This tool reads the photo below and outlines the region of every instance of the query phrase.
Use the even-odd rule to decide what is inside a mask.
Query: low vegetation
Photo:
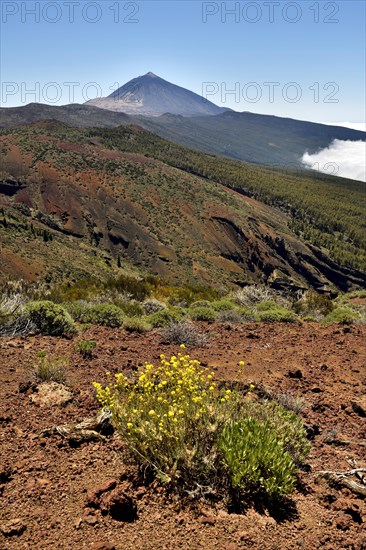
[[[160,482],[192,497],[224,495],[227,502],[260,495],[267,499],[276,499],[289,493],[294,489],[296,469],[307,457],[309,449],[303,424],[296,415],[273,402],[257,402],[252,399],[251,389],[245,396],[237,391],[218,387],[210,370],[186,354],[185,347],[181,345],[181,352],[167,360],[163,354],[157,366],[147,362],[133,380],[122,373],[116,374],[109,386],[105,387],[98,383],[94,384],[99,403],[112,411],[113,421],[138,463],[150,469]]]
[[[180,352],[169,359],[162,355],[158,364],[146,363],[137,371],[110,375],[106,386],[95,382],[96,397],[101,407],[110,409],[114,425],[127,445],[130,454],[147,476],[151,476],[169,489],[192,499],[203,497],[223,500],[229,508],[239,510],[243,502],[253,499],[272,504],[292,492],[295,488],[298,470],[306,461],[310,451],[305,427],[301,418],[304,402],[289,393],[274,394],[269,390],[242,382],[243,362],[239,364],[237,376],[228,385],[215,380],[213,372],[188,355],[186,346],[200,347],[207,344],[212,323],[240,324],[267,322],[301,322],[307,319],[313,322],[347,324],[366,322],[365,295],[361,290],[333,298],[310,291],[298,296],[287,296],[261,286],[253,286],[221,295],[201,292],[200,299],[190,290],[191,300],[176,299],[184,294],[155,280],[147,297],[144,291],[138,297],[117,289],[108,281],[108,287],[92,282],[66,286],[56,293],[58,302],[40,299],[38,294],[26,291],[4,292],[1,302],[2,326],[26,317],[38,333],[53,336],[68,336],[82,331],[85,326],[101,325],[137,334],[152,331],[162,343],[180,345]],[[39,351],[33,373],[38,382],[48,381],[65,382],[69,360]],[[91,360],[97,345],[96,340],[78,338],[73,348],[86,360]],[[137,288],[146,288],[144,281],[139,281]]]
[[[151,330],[151,325],[144,319],[136,317],[129,317],[131,318],[126,318],[123,323],[123,326],[126,331],[131,332],[135,332],[141,334],[143,334]]]
[[[91,135],[101,137],[106,146],[125,151],[139,152],[152,157],[189,173],[201,176],[245,195],[253,197],[269,205],[278,207],[290,216],[292,230],[303,239],[320,248],[335,261],[345,266],[366,271],[366,256],[364,251],[366,238],[365,226],[358,221],[364,217],[365,201],[364,184],[358,181],[346,180],[316,173],[310,175],[304,171],[274,169],[206,154],[177,145],[156,136],[142,132],[135,135],[129,128],[120,127],[112,130],[106,129],[93,129],[89,131]]]
[[[122,310],[113,304],[102,303],[104,304],[88,304],[84,307],[81,308],[77,314],[79,322],[88,323],[107,326],[112,328],[116,328],[122,326],[125,316]]]
[[[71,334],[92,325],[100,325],[112,328],[123,328],[130,332],[144,333],[156,329],[167,329],[163,334],[167,341],[193,345],[194,322],[221,323],[229,326],[255,322],[320,322],[326,325],[362,323],[366,322],[365,292],[361,290],[343,294],[335,298],[311,290],[299,295],[287,295],[261,285],[250,285],[235,292],[222,293],[220,298],[208,288],[186,289],[168,286],[156,279],[137,280],[135,295],[140,294],[140,300],[125,289],[135,289],[129,278],[119,278],[116,282],[103,283],[91,279],[49,288],[21,285],[14,287],[9,283],[2,286],[0,302],[0,335],[28,334],[32,332],[56,336]],[[150,286],[148,298],[145,291]],[[38,299],[45,295],[47,300]]]
[[[49,381],[53,381],[59,383],[65,382],[66,378],[66,373],[67,367],[69,363],[69,359],[64,357],[49,357],[43,350],[37,353],[38,360],[36,365],[34,368],[34,374],[37,380],[41,382]]]
[[[29,302],[26,308],[30,319],[40,333],[45,335],[58,336],[76,332],[76,326],[70,315],[61,305],[48,301]]]
[[[152,314],[147,317],[148,321],[152,327],[157,328],[162,328],[167,326],[173,322],[177,322],[181,321],[182,317],[175,311],[168,309],[163,309]]]
[[[269,300],[258,304],[256,307],[258,320],[264,322],[293,322],[297,319],[296,313],[283,306],[279,305],[273,301]]]
[[[93,356],[93,352],[96,347],[97,344],[95,340],[83,340],[79,341],[76,347],[77,349],[81,354],[84,358],[91,359]]]
[[[213,308],[205,306],[201,306],[193,307],[191,305],[191,307],[188,314],[191,319],[197,321],[205,321],[211,323],[212,323],[216,320],[217,314]]]
[[[199,331],[195,325],[188,320],[185,320],[180,322],[173,321],[167,326],[161,330],[161,338],[163,343],[172,344],[183,344],[198,347],[204,345],[207,341],[206,335]]]
[[[361,317],[359,313],[355,310],[350,307],[340,307],[342,306],[334,308],[324,319],[323,322],[328,325],[338,323],[336,324],[341,324],[350,325],[357,321],[361,321]]]

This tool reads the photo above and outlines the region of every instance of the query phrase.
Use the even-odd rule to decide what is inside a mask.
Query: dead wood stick
[[[42,431],[38,437],[45,437],[55,435],[59,435],[64,438],[74,442],[81,443],[85,441],[98,440],[102,440],[106,438],[100,432],[104,431],[106,427],[110,425],[111,412],[107,410],[103,410],[97,418],[88,418],[77,424],[63,425],[56,426]]]
[[[330,485],[334,485],[346,487],[353,492],[359,495],[366,497],[366,491],[365,478],[359,474],[366,473],[366,468],[358,468],[344,472],[338,473],[330,471],[324,471],[318,472],[317,476],[322,478],[326,480]],[[355,475],[362,481],[363,484],[357,483],[348,477]]]

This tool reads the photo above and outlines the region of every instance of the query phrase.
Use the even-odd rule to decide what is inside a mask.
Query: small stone
[[[31,401],[35,403],[42,407],[55,406],[60,406],[65,405],[71,401],[73,397],[72,393],[63,385],[55,382],[46,382],[38,385],[38,391],[31,396]]]
[[[180,525],[181,525],[185,524],[189,522],[189,520],[188,516],[181,513],[178,517],[177,515],[176,522]]]
[[[266,525],[272,527],[277,527],[277,523],[275,519],[273,517],[269,516],[266,521]]]
[[[348,530],[351,526],[352,522],[352,520],[350,516],[345,514],[342,514],[338,516],[336,520],[336,525],[337,529],[344,531]]]
[[[94,526],[92,525],[96,525],[98,522],[98,518],[96,516],[92,515],[86,515],[85,517],[84,515],[83,521],[88,524]]]
[[[313,386],[310,391],[313,393],[321,393],[325,391],[318,386]]]
[[[0,526],[1,533],[2,532],[5,537],[18,536],[22,534],[26,529],[27,527],[25,523],[24,523],[21,519],[17,518],[4,523]]]
[[[238,536],[239,540],[246,542],[251,542],[253,537],[251,532],[243,530],[238,533]]]
[[[216,521],[215,517],[213,516],[202,516],[198,519],[199,523],[201,523],[207,525],[215,525]]]
[[[314,440],[315,437],[320,434],[319,426],[315,424],[311,425],[313,426],[307,426],[305,425],[307,439],[311,441]]]
[[[260,336],[257,334],[253,332],[249,332],[246,336],[247,338],[252,339],[260,339]]]
[[[93,507],[97,508],[99,506],[100,496],[105,493],[114,489],[117,485],[117,481],[114,479],[110,479],[91,490],[87,494],[86,506]]]
[[[138,499],[139,499],[143,498],[146,494],[146,488],[142,486],[138,487],[135,493],[135,497]]]
[[[44,478],[38,478],[36,481],[37,485],[42,488],[44,488],[50,485],[51,483],[52,482],[48,479]]]
[[[82,524],[82,518],[78,518],[75,522],[74,524],[74,528],[76,529],[80,529],[80,528]]]
[[[291,378],[297,379],[301,379],[303,378],[303,374],[301,370],[299,369],[295,369],[297,370],[289,370],[288,372],[288,376]]]
[[[366,417],[366,396],[363,396],[355,400],[351,401],[351,405],[354,412],[357,414],[362,417]]]
[[[116,550],[116,546],[112,543],[106,542],[96,542],[92,544],[91,548],[94,550]]]
[[[25,393],[29,390],[31,389],[33,391],[36,387],[36,385],[31,381],[28,381],[24,382],[20,382],[18,388],[18,392],[21,393]]]
[[[102,494],[100,505],[100,509],[104,515],[109,514],[114,519],[118,521],[133,522],[137,517],[137,506],[135,501],[127,493],[125,484],[122,484],[111,492]]]

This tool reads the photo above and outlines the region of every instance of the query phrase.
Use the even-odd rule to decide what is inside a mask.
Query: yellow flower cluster
[[[168,360],[164,355],[160,355],[160,363],[156,365],[146,362],[140,372],[130,379],[123,373],[116,374],[107,387],[94,383],[97,399],[102,406],[111,410],[114,423],[132,450],[162,473],[169,472],[169,476],[182,464],[188,466],[209,449],[218,427],[224,425],[237,413],[241,397],[239,393],[228,389],[219,388],[214,380],[214,373],[208,368],[203,367],[198,360],[194,360],[186,353],[185,346],[181,344],[179,353]]]
[[[191,359],[185,352],[185,346],[181,344],[179,353],[168,360],[164,355],[160,355],[160,364],[156,366],[150,363],[146,363],[136,379],[130,380],[122,373],[116,374],[114,384],[104,388],[98,383],[94,384],[98,400],[102,406],[110,408],[119,427],[130,438],[142,434],[148,437],[154,437],[158,442],[163,437],[170,437],[176,440],[184,436],[184,432],[193,424],[199,421],[203,416],[210,417],[216,413],[215,408],[217,402],[226,403],[230,401],[231,390],[219,391],[213,379],[214,374],[210,369],[202,367],[199,361]]]

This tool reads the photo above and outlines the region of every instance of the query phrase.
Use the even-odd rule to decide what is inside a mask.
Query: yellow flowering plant
[[[164,355],[160,355],[160,364],[156,366],[147,362],[133,380],[122,373],[116,374],[113,383],[106,387],[94,383],[99,404],[111,410],[115,425],[133,452],[150,465],[167,481],[191,477],[193,472],[203,483],[206,476],[211,476],[218,459],[216,447],[217,432],[238,412],[240,396],[228,389],[219,389],[213,379],[214,374],[210,369],[202,367],[199,361],[192,359],[185,351],[185,346],[181,344],[179,353],[168,360]]]
[[[307,445],[304,426],[299,418],[276,403],[262,402],[253,399],[254,384],[245,392],[235,381],[231,389],[214,381],[214,373],[186,354],[185,346],[181,344],[179,353],[169,359],[161,355],[159,364],[145,363],[141,371],[130,378],[123,373],[118,373],[112,378],[109,372],[111,383],[105,387],[98,383],[94,383],[97,398],[102,407],[110,409],[115,426],[140,464],[149,465],[159,479],[192,496],[213,495],[237,499],[238,491],[242,496],[262,492],[272,499],[292,491],[294,484],[296,467],[302,462],[309,450]],[[240,361],[238,374],[241,379],[244,363]]]

